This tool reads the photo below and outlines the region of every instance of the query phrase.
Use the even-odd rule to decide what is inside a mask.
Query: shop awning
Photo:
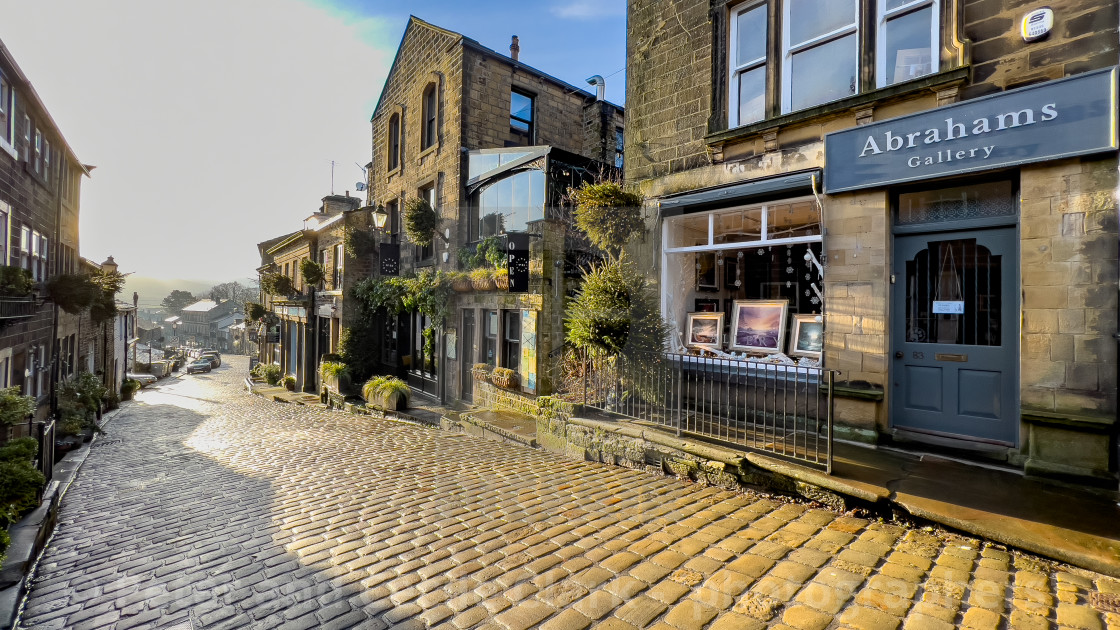
[[[813,178],[820,182],[820,169],[813,170],[692,191],[664,197],[659,200],[660,215],[664,217],[678,215],[683,213],[723,207],[758,203],[788,197],[812,194]]]

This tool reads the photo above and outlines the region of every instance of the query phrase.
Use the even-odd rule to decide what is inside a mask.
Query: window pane
[[[740,13],[737,17],[736,65],[740,66],[765,57],[766,53],[766,8],[764,4],[750,10]]]
[[[789,0],[789,23],[790,45],[793,46],[855,23],[855,3],[851,0]]]
[[[714,239],[717,244],[745,242],[761,240],[762,212],[762,207],[756,207],[716,214],[714,229]]]
[[[769,239],[778,239],[816,235],[820,234],[819,216],[815,203],[808,201],[789,204],[774,205],[770,207],[767,219],[767,235]]]
[[[689,247],[708,244],[708,213],[701,213],[670,219],[669,238],[668,247]]]
[[[515,92],[511,92],[511,104],[510,113],[511,117],[515,117],[525,121],[532,121],[532,99],[525,95]]]
[[[886,11],[891,11],[914,1],[915,0],[886,0]]]
[[[846,97],[856,93],[857,79],[857,36],[853,34],[793,55],[791,62],[791,112]]]
[[[886,69],[885,85],[906,81],[932,72],[932,38],[931,29],[932,7],[928,7],[887,21],[885,28],[885,51],[886,57],[883,61]]]
[[[763,119],[765,114],[765,65],[739,74],[739,125],[752,123]]]
[[[544,219],[545,178],[543,171],[533,170],[515,174],[487,186],[478,197],[480,224],[480,233],[482,237],[498,234],[502,232],[526,231],[529,222]]]

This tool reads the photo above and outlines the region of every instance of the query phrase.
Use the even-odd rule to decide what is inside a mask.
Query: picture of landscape
[[[734,321],[731,349],[759,352],[779,352],[782,346],[788,302],[784,300],[744,300],[735,302]]]
[[[723,313],[708,313],[702,312],[700,313],[690,313],[688,319],[688,346],[695,347],[718,348],[721,344],[721,338],[723,326]]]

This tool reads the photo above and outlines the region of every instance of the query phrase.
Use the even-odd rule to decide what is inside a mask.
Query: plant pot
[[[455,292],[464,293],[472,291],[474,288],[471,279],[467,278],[456,278],[452,283],[452,288]]]
[[[295,389],[295,384],[294,382],[286,381],[284,384],[285,388],[289,391],[294,391]]]
[[[485,279],[479,278],[472,278],[471,283],[474,289],[478,291],[493,291],[496,287],[496,285],[493,277],[486,277]]]
[[[489,376],[489,372],[482,370],[472,370],[473,377],[475,381],[484,382],[488,380]]]
[[[494,281],[495,285],[498,290],[508,290],[509,286],[509,279],[508,275],[504,274],[499,274],[494,277]]]
[[[491,381],[497,386],[506,389],[512,389],[517,387],[519,383],[519,377],[516,375],[506,377],[491,375]]]

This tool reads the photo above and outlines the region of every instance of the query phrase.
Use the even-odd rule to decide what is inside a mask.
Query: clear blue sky
[[[511,34],[520,36],[521,61],[581,88],[592,74],[607,77],[607,99],[623,104],[625,84],[625,0],[538,0],[533,2],[458,0],[365,1],[357,0],[198,0],[182,3],[142,0],[54,0],[5,3],[0,38],[12,51],[81,161],[98,167],[83,185],[81,255],[99,262],[112,254],[124,271],[158,279],[190,279],[213,283],[248,278],[259,263],[255,243],[298,228],[332,189],[339,194],[354,187],[371,155],[369,119],[410,14],[466,36],[507,55]]]

